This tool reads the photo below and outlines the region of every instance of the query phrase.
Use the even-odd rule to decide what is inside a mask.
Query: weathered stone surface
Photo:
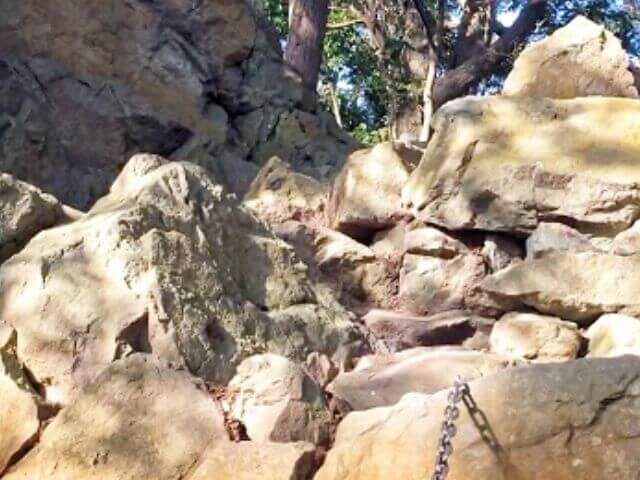
[[[269,354],[251,356],[238,366],[238,372],[228,385],[233,399],[230,412],[233,418],[240,420],[245,427],[250,439],[261,442],[270,441],[283,442],[308,441],[319,445],[328,441],[330,416],[321,388],[304,371],[301,366],[281,356]]]
[[[14,256],[0,268],[0,316],[18,332],[18,354],[52,402],[67,402],[78,387],[90,381],[109,363],[134,351],[150,352],[189,369],[205,379],[222,382],[230,379],[238,362],[254,353],[273,351],[303,361],[311,350],[333,355],[340,346],[360,338],[357,328],[326,287],[311,282],[306,267],[286,244],[275,237],[212,182],[202,168],[186,163],[167,163],[158,157],[144,155],[133,158],[115,183],[111,194],[101,199],[85,217],[71,224],[40,232],[19,255]]]
[[[194,472],[188,476],[186,480],[309,480],[315,470],[315,457],[313,445],[306,443],[241,442],[239,443],[218,443],[206,450]]]
[[[640,441],[637,432],[640,427],[640,408],[638,404],[640,357],[626,357],[617,359],[580,360],[561,364],[545,364],[507,370],[469,383],[474,406],[481,411],[473,413],[483,431],[472,422],[468,409],[463,404],[460,417],[456,422],[457,432],[447,480],[597,480],[608,478],[619,480],[634,480],[640,473]],[[432,396],[408,395],[395,406],[351,413],[340,423],[335,444],[323,466],[316,476],[316,480],[373,480],[430,478],[433,473],[447,391]],[[494,441],[493,447],[483,434]]]
[[[453,101],[440,109],[434,118],[435,133],[420,165],[412,174],[402,193],[403,205],[412,207],[415,214],[425,221],[451,229],[477,229],[526,235],[535,229],[539,223],[562,220],[584,233],[611,235],[626,229],[640,216],[640,171],[637,160],[640,144],[635,136],[628,133],[634,131],[640,108],[640,103],[632,99],[593,97],[567,100],[497,97],[468,97]]]
[[[618,255],[632,255],[640,252],[640,221],[636,221],[631,228],[620,233],[614,238],[611,246],[614,253]]]
[[[261,218],[270,221],[281,221],[289,219],[299,219],[315,215],[321,217],[325,199],[325,187],[315,179],[293,171],[289,165],[277,157],[272,157],[260,171],[254,180],[248,192],[244,197],[243,203]]]
[[[578,252],[593,251],[598,249],[591,242],[587,236],[568,226],[560,223],[549,223],[545,222],[539,224],[526,241],[527,259],[533,259],[538,258],[549,252],[556,251],[565,251]]]
[[[164,480],[175,480],[186,477],[211,442],[228,442],[222,416],[202,385],[187,373],[170,370],[149,355],[138,354],[114,363],[69,406],[61,411],[44,432],[38,444],[3,478],[11,480],[67,480],[71,479],[130,480],[145,478]]]
[[[442,232],[435,228],[426,226],[417,228],[411,229],[405,234],[405,252],[410,254],[421,255],[450,259],[460,254],[468,252],[468,248],[460,241]]]
[[[511,309],[512,303],[496,297],[492,298],[479,288],[487,272],[483,257],[475,252],[463,255],[459,255],[450,259],[427,256],[408,254],[404,256],[399,283],[399,301],[402,308],[417,315],[432,314],[452,310],[467,310],[490,316]]]
[[[405,238],[407,231],[407,226],[405,222],[400,222],[392,228],[380,231],[375,234],[370,249],[377,255],[383,257],[397,257],[405,253]]]
[[[0,4],[0,131],[0,169],[56,195],[63,202],[85,209],[105,193],[128,157],[141,150],[192,161],[216,172],[225,171],[232,177],[235,163],[247,171],[245,159],[261,164],[275,155],[299,167],[307,167],[320,176],[338,168],[357,145],[338,129],[330,115],[317,114],[315,95],[304,89],[298,76],[283,65],[278,41],[270,35],[270,27],[248,3],[231,0],[213,0],[194,4],[190,1],[145,2],[86,0],[9,0]],[[233,177],[228,186],[242,188]]]
[[[625,313],[631,315],[640,315],[640,255],[624,256],[592,252],[577,253],[567,252],[552,252],[537,260],[530,260],[508,268],[486,278],[482,283],[482,288],[500,297],[518,301],[535,308],[541,312],[580,322],[588,322],[605,313]]]
[[[274,232],[292,246],[301,258],[321,280],[327,282],[333,286],[334,291],[339,292],[342,303],[357,311],[375,306],[390,308],[395,305],[397,296],[400,265],[400,256],[388,257],[384,255],[377,255],[372,249],[341,233],[324,227],[293,221],[287,221],[273,226]]]
[[[61,204],[53,197],[44,193],[32,186],[20,181],[8,174],[0,173],[0,262],[17,252],[30,238],[41,230],[50,227],[63,218],[63,212]]]
[[[362,319],[369,332],[390,351],[399,351],[420,346],[453,345],[460,345],[477,334],[489,332],[493,323],[492,319],[484,318],[462,311],[453,311],[427,316],[414,316],[395,312],[373,309],[366,314]]]
[[[33,393],[24,389],[10,376],[8,371],[4,368],[3,363],[5,352],[3,351],[2,338],[0,338],[0,470],[0,474],[6,469],[13,456],[20,452],[22,448],[27,446],[37,438],[40,425],[37,402]]]
[[[586,336],[589,340],[589,346],[588,357],[612,357],[630,354],[635,355],[640,355],[640,321],[636,318],[624,315],[616,314],[606,314],[599,318],[586,332]]]
[[[491,351],[498,354],[521,359],[548,362],[568,361],[576,358],[582,343],[582,338],[576,324],[564,321],[559,318],[528,313],[518,313],[514,312],[505,315],[494,325],[490,338]]]
[[[330,195],[327,214],[330,227],[357,239],[365,239],[372,236],[373,232],[392,226],[403,214],[400,204],[400,192],[409,175],[410,168],[399,153],[395,151],[392,143],[381,143],[370,149],[358,151],[352,154],[333,184]]]
[[[511,72],[506,79],[503,91],[503,95],[515,95],[560,98],[572,98],[592,95],[630,97],[634,98],[638,97],[633,75],[629,69],[629,59],[619,40],[601,25],[596,24],[583,16],[578,16],[566,26],[557,30],[551,35],[527,47],[518,57]]]
[[[509,366],[510,362],[506,357],[451,347],[422,347],[391,354],[364,358],[353,372],[340,373],[327,389],[342,405],[344,409],[362,410],[381,406],[392,405],[399,401],[403,395],[410,392],[431,393],[450,387],[457,375],[469,381],[480,376],[493,374]]]

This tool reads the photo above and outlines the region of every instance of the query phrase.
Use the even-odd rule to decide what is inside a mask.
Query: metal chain
[[[469,388],[459,375],[457,376],[452,387],[449,392],[448,397],[448,402],[444,412],[444,420],[442,426],[435,466],[432,480],[445,480],[449,470],[449,458],[453,452],[452,440],[456,433],[455,421],[458,419],[460,412],[458,405],[469,392]]]

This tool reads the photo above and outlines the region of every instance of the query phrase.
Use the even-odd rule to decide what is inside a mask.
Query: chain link
[[[450,390],[447,398],[448,402],[444,412],[444,420],[442,426],[434,472],[431,480],[445,480],[449,470],[449,459],[453,451],[452,440],[456,433],[455,421],[459,418],[460,412],[458,405],[469,392],[469,388],[459,375],[455,380],[453,386]]]

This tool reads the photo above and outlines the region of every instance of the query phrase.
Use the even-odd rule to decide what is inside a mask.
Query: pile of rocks
[[[86,213],[76,212],[49,195],[5,173],[0,180],[0,475],[7,480],[133,479],[190,480],[357,480],[431,478],[448,388],[458,375],[470,384],[470,396],[458,419],[449,479],[560,480],[636,480],[640,472],[640,169],[637,165],[640,105],[637,96],[618,40],[582,18],[522,54],[502,96],[459,99],[442,107],[433,121],[434,134],[424,155],[387,143],[353,153],[331,182],[322,177],[341,162],[316,162],[312,123],[324,117],[305,110],[303,90],[276,87],[269,74],[285,71],[274,55],[265,53],[268,32],[247,4],[221,0],[199,3],[192,9],[179,0],[165,3],[115,1],[113,13],[87,21],[93,2],[65,2],[60,12],[47,3],[23,2],[0,20],[16,27],[0,49],[0,101],[18,99],[13,112],[41,112],[21,116],[0,147],[9,148],[35,117],[50,125],[46,110],[58,99],[82,100],[81,118],[116,119],[110,136],[101,133],[81,148],[57,149],[78,118],[62,118],[45,143],[55,159],[78,159],[62,170],[25,173],[41,187],[62,186],[62,201],[80,204],[101,196]],[[151,154],[136,154],[120,169],[112,162],[135,144],[162,138],[196,162],[176,162]],[[37,32],[46,17],[64,45],[79,37],[95,47],[73,61]],[[239,169],[252,160],[264,165],[257,174],[240,179],[201,158],[224,159],[227,154]],[[533,89],[523,71],[535,68],[540,80],[556,71],[552,59],[561,58],[561,70],[573,73],[556,94],[553,81],[539,81]],[[59,176],[78,169],[103,175],[90,194]],[[24,67],[41,93],[24,101],[13,79]],[[29,60],[2,60],[3,49],[43,54]],[[243,151],[235,142],[250,132],[267,132]],[[301,139],[283,130],[289,120],[305,125]],[[306,175],[300,157],[311,153],[317,176]],[[119,52],[109,71],[100,68],[107,52]],[[94,147],[108,162],[83,163]],[[176,81],[188,95],[167,96]],[[602,75],[586,83],[593,61]],[[116,117],[111,116],[108,97],[120,105]],[[225,133],[216,144],[216,118]],[[133,144],[109,143],[108,139],[135,139]],[[130,69],[144,59],[144,74]],[[100,189],[118,172],[106,195]],[[30,43],[19,38],[23,29],[30,32]],[[149,149],[171,153],[151,141]],[[133,35],[131,44],[115,31]]]

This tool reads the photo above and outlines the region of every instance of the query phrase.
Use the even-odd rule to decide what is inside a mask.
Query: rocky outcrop
[[[513,312],[505,315],[495,324],[491,332],[490,341],[491,351],[497,354],[525,360],[531,360],[543,362],[566,361],[574,359],[578,356],[582,343],[582,338],[576,324],[564,321],[558,318],[528,313],[517,313]]]
[[[10,175],[0,173],[0,263],[21,249],[30,238],[41,230],[52,226],[64,218],[62,205],[53,197],[44,193],[36,188],[18,180]]]
[[[515,95],[560,98],[571,98],[595,95],[638,98],[638,92],[634,84],[634,76],[629,69],[630,65],[628,56],[617,38],[603,26],[595,23],[583,16],[577,16],[566,26],[557,30],[551,35],[527,47],[518,57],[503,87],[503,95]]]
[[[243,361],[238,367],[238,374],[228,383],[231,399],[230,415],[243,424],[250,439],[257,441],[267,441],[284,442],[307,441],[316,444],[322,444],[328,441],[329,433],[330,415],[321,388],[303,370],[301,366],[283,357],[270,354],[264,354],[251,357]]]
[[[524,262],[501,271],[485,279],[481,285],[484,289],[500,297],[518,301],[539,311],[579,322],[590,322],[605,313],[622,313],[632,315],[640,315],[640,255],[620,256],[604,253],[588,252],[582,253],[556,252],[547,254],[543,258]]]
[[[272,157],[259,172],[244,197],[243,204],[254,212],[261,218],[270,222],[285,221],[291,219],[298,220],[315,216],[321,218],[325,200],[326,189],[320,182],[308,176],[294,172],[288,164],[277,157]]]
[[[403,215],[400,203],[400,192],[408,177],[411,166],[395,148],[391,143],[382,143],[373,148],[355,152],[349,159],[333,183],[330,195],[327,214],[329,226],[359,240],[371,238],[375,232],[394,225]]]
[[[548,364],[508,370],[470,382],[470,407],[461,404],[447,480],[565,480],[614,478],[618,480],[633,480],[640,474],[640,441],[636,434],[640,415],[638,404],[640,359],[635,356],[616,359],[582,360],[560,364]],[[335,444],[323,466],[316,476],[316,480],[367,480],[431,478],[442,426],[442,417],[447,401],[447,391],[432,396],[408,395],[394,406],[351,413],[340,423]]]
[[[616,235],[612,242],[611,250],[618,255],[633,255],[640,252],[640,221],[636,221],[632,227]]]
[[[406,394],[412,392],[433,393],[449,387],[458,375],[466,381],[495,373],[511,365],[510,360],[501,356],[451,347],[429,348],[422,347],[391,354],[364,357],[353,372],[342,373],[328,386],[328,390],[340,404],[344,410],[362,410],[395,404]]]
[[[185,477],[211,442],[228,442],[221,414],[198,382],[187,373],[170,370],[148,356],[138,354],[115,363],[105,371],[67,408],[62,411],[44,431],[39,442],[4,478],[11,480],[41,480],[98,479],[103,480],[153,478],[161,480],[175,480]]]
[[[180,159],[187,158],[209,169],[242,195],[256,172],[245,160],[261,165],[274,155],[320,177],[338,169],[355,144],[337,127],[331,115],[317,112],[314,95],[304,89],[299,78],[283,66],[277,37],[247,1],[224,0],[155,2],[104,1],[9,0],[0,6],[0,170],[32,183],[74,207],[87,208],[105,192],[130,155],[143,151]]]
[[[223,382],[230,379],[238,363],[249,355],[270,350],[303,361],[312,350],[334,355],[341,346],[361,338],[349,314],[336,302],[328,289],[309,280],[307,269],[290,248],[229,198],[201,167],[186,163],[168,163],[159,157],[144,155],[132,159],[114,184],[110,194],[100,200],[86,216],[73,223],[42,232],[0,269],[0,316],[18,332],[18,355],[53,402],[68,402],[80,386],[89,382],[112,361],[134,352],[151,352],[208,380]]]
[[[585,233],[613,235],[631,226],[640,215],[640,169],[637,162],[637,153],[640,149],[637,139],[627,133],[633,131],[640,111],[640,103],[630,99],[591,97],[567,100],[495,97],[468,97],[450,102],[436,113],[433,124],[435,132],[419,167],[413,172],[402,193],[403,203],[423,220],[450,229],[477,229],[503,232],[524,236],[534,230],[540,222],[554,222],[561,221]]]
[[[588,357],[611,357],[625,355],[638,355],[640,352],[640,321],[636,318],[624,315],[616,314],[606,314],[601,317],[587,330],[586,335],[589,341]]]

